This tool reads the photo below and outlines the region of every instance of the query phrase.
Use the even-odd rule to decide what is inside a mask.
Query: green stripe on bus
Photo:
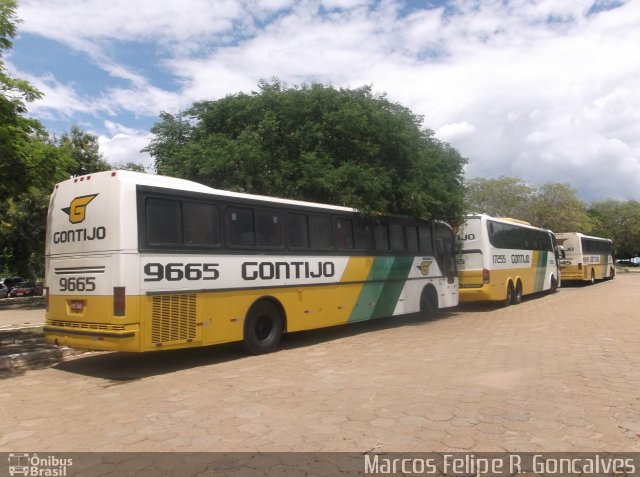
[[[349,318],[347,322],[353,322],[388,316],[392,314],[407,278],[413,262],[413,257],[376,257],[367,278]],[[390,282],[387,280],[395,280]]]
[[[548,255],[548,251],[540,251],[538,254],[538,259],[536,265],[536,273],[534,285],[534,292],[538,292],[544,290],[544,285],[546,274],[546,268]]]
[[[413,262],[413,257],[396,257],[392,265],[387,281],[385,283],[373,312],[372,318],[379,318],[392,315],[396,307],[402,291],[404,287]]]

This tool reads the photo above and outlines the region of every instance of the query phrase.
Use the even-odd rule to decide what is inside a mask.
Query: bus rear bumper
[[[479,286],[475,286],[459,287],[459,298],[461,303],[477,302],[486,301],[495,301],[500,299],[495,296],[496,294],[493,287],[488,284]]]
[[[46,324],[43,329],[46,342],[52,344],[85,350],[139,352],[140,348],[139,329],[138,325],[127,325],[122,329],[114,330],[74,328],[70,326]]]

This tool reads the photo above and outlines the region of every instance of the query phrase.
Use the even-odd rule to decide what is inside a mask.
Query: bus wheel
[[[550,289],[550,293],[554,293],[557,291],[558,287],[558,283],[554,276],[551,277]]]
[[[595,278],[595,273],[593,269],[591,271],[590,285],[596,284],[595,283],[596,279]]]
[[[518,280],[516,285],[515,292],[512,299],[512,304],[517,305],[521,303],[522,301],[523,292],[522,287],[522,281]]]
[[[611,280],[615,278],[615,268],[610,268],[609,276],[608,279]]]
[[[509,282],[507,289],[507,293],[506,298],[503,303],[504,307],[511,305],[513,301],[514,292],[513,283]]]
[[[273,351],[277,348],[284,330],[283,321],[281,314],[277,307],[272,303],[268,301],[260,301],[252,306],[247,315],[244,328],[244,338],[243,342],[245,350],[249,353],[255,355],[268,353]]]

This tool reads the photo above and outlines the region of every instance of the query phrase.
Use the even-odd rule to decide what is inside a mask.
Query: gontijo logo
[[[430,260],[424,259],[423,260],[419,266],[417,266],[423,276],[427,276],[429,273],[430,267],[433,261],[434,260]]]
[[[69,207],[61,209],[64,212],[69,216],[69,221],[74,224],[83,222],[85,218],[86,210],[87,205],[99,194],[92,194],[74,198],[71,202]]]

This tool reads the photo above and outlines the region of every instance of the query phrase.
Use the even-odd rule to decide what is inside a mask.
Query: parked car
[[[0,299],[5,298],[7,298],[9,290],[8,288],[4,283],[0,282]]]
[[[43,292],[43,288],[41,284],[38,284],[32,281],[23,281],[12,288],[9,293],[9,297],[13,298],[17,297],[36,296],[42,296]]]
[[[7,289],[9,291],[16,285],[19,283],[26,281],[27,280],[23,278],[18,276],[14,276],[14,277],[0,279],[0,283],[2,283]]]
[[[617,260],[616,261],[616,265],[621,266],[632,267],[636,267],[640,266],[640,263],[633,260],[621,259]]]

